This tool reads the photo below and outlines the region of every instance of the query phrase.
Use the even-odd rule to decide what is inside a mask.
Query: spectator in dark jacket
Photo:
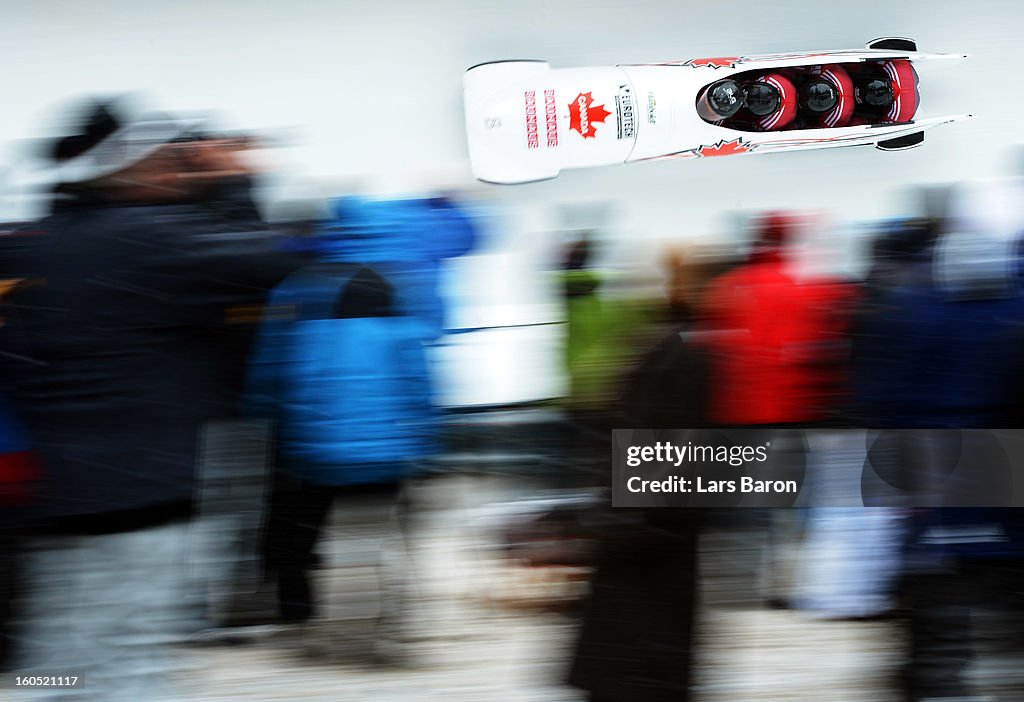
[[[1024,524],[1019,509],[1000,508],[1010,494],[1000,463],[983,452],[986,434],[961,429],[1020,428],[1021,380],[1024,375],[1024,299],[1019,286],[1020,217],[1018,193],[1005,182],[963,187],[954,200],[956,215],[938,236],[892,267],[889,283],[875,290],[875,307],[863,317],[855,358],[858,418],[864,425],[889,430],[876,437],[874,446],[885,446],[908,484],[944,473],[967,478],[971,496],[966,505],[950,493],[941,508],[915,510],[909,521],[902,586],[907,601],[908,651],[904,679],[908,699],[972,699],[967,671],[972,655],[971,607],[983,602],[1006,601],[1021,591],[1024,557]],[[1011,205],[1001,213],[1000,202]]]
[[[258,218],[248,194],[248,174],[232,142],[191,136],[179,120],[141,116],[127,119],[116,104],[95,105],[85,111],[78,133],[57,142],[51,155],[58,180],[52,214],[42,221],[17,275],[37,283],[19,286],[9,297],[0,344],[13,397],[41,459],[43,478],[33,511],[34,536],[26,556],[27,618],[15,669],[28,673],[55,665],[86,677],[97,700],[160,699],[158,642],[182,621],[177,609],[183,597],[186,536],[194,489],[198,432],[206,419],[229,414],[241,379],[245,338],[225,324],[231,306],[255,304],[291,268]]]
[[[684,702],[690,698],[697,597],[697,543],[702,510],[657,507],[646,509],[615,509],[587,520],[594,525],[597,551],[592,587],[568,679],[572,685],[586,691],[590,702]],[[716,265],[691,251],[688,256],[677,254],[669,257],[669,298],[665,316],[672,319],[670,332],[656,342],[626,377],[619,403],[621,427],[668,429],[665,436],[674,436],[673,430],[708,427],[707,359],[693,337],[693,321],[699,296]]]

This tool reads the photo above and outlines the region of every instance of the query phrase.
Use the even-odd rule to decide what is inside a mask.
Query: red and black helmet
[[[791,80],[780,73],[769,73],[744,87],[747,94],[757,96],[758,110],[748,108],[756,118],[756,126],[765,131],[785,129],[795,118],[797,110],[797,91]]]
[[[872,70],[863,71],[856,79],[856,103],[862,111],[875,115],[883,121],[900,123],[912,120],[920,103],[918,76],[910,60],[888,60],[877,63]]]
[[[821,127],[831,128],[847,126],[855,108],[855,89],[853,81],[846,69],[839,65],[826,65],[813,68],[807,79],[801,86],[799,92],[799,104],[805,118]]]

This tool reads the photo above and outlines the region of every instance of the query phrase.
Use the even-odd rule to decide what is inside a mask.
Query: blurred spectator
[[[861,326],[856,360],[858,408],[865,424],[894,430],[909,429],[1019,427],[1024,357],[1024,298],[1020,291],[1018,268],[1021,220],[1012,184],[998,182],[962,188],[955,201],[952,218],[943,223],[941,235],[907,261],[897,282],[879,293],[877,306]],[[973,509],[939,508],[915,511],[910,527],[902,592],[908,605],[909,647],[904,678],[906,696],[911,700],[955,698],[971,700],[967,673],[972,654],[971,608],[994,597],[1020,614],[1021,600],[1007,602],[1008,594],[1021,591],[1024,525],[1018,509]],[[897,433],[898,460],[908,476],[939,471],[960,452],[959,444],[972,436],[958,431]],[[983,485],[997,466],[974,465],[972,478]]]
[[[843,352],[844,312],[848,311],[852,288],[837,281],[798,281],[788,270],[784,252],[796,226],[796,217],[774,214],[760,218],[754,248],[748,262],[719,277],[711,285],[703,301],[706,328],[713,332],[708,341],[715,381],[711,402],[711,418],[719,424],[774,425],[817,423],[829,418],[835,410]]]
[[[0,671],[6,670],[13,648],[14,636],[12,632],[13,615],[18,576],[18,556],[20,552],[19,523],[23,518],[22,509],[29,496],[32,481],[37,475],[24,431],[4,395],[0,395]],[[0,228],[0,270],[12,270],[17,266],[11,261],[15,258],[12,233],[14,228],[3,224]],[[17,279],[0,280],[0,301],[18,283]],[[0,327],[4,322],[0,316]]]
[[[570,684],[587,691],[592,702],[679,702],[690,698],[697,583],[697,536],[701,516],[699,510],[655,508],[644,510],[617,510],[595,521],[598,550],[596,568],[570,676]],[[699,295],[715,265],[692,250],[668,255],[669,301],[664,317],[672,320],[666,334],[651,347],[625,381],[622,401],[623,425],[639,428],[690,429],[707,426],[707,364],[700,345],[692,342],[693,317]]]
[[[1017,323],[1024,311],[1024,303],[1017,289],[1013,241],[973,229],[945,233],[936,243],[919,248],[917,254],[908,257],[882,292],[876,293],[879,303],[863,323],[857,338],[856,406],[866,415],[862,420],[870,425],[905,428],[922,427],[972,427],[1013,426],[1007,423],[1020,398],[1014,394],[1024,339]]]
[[[874,239],[870,257],[870,267],[863,283],[865,293],[862,307],[868,308],[888,291],[902,284],[905,276],[913,270],[913,263],[928,255],[937,235],[940,222],[926,219],[893,220],[884,224],[883,231]]]
[[[568,465],[573,467],[571,474],[564,476],[567,482],[573,484],[580,482],[605,484],[609,469],[611,430],[621,418],[618,396],[623,378],[638,355],[639,343],[649,329],[649,324],[660,315],[652,315],[652,301],[621,291],[615,296],[603,290],[612,273],[594,268],[595,244],[588,234],[567,246],[561,274],[566,311],[567,330],[565,360],[570,387],[565,403],[569,420]],[[664,309],[664,302],[658,300],[659,313]]]
[[[0,530],[14,529],[24,518],[23,511],[31,498],[38,476],[38,468],[26,430],[6,395],[0,393]],[[0,281],[0,304],[9,292],[18,284],[18,280]],[[0,315],[0,328],[6,323]]]
[[[27,435],[6,399],[0,395],[0,671],[5,670],[12,654],[15,638],[12,632],[15,599],[20,579],[18,558],[21,547],[24,515],[38,471],[34,455],[31,451]]]
[[[439,284],[443,260],[467,255],[476,244],[478,236],[468,208],[458,201],[457,194],[418,199],[378,200],[360,196],[339,197],[329,204],[329,216],[303,244],[322,261],[358,263],[372,266],[387,280],[393,282],[403,310],[413,318],[422,329],[422,338],[430,343],[444,333],[446,311]]]
[[[188,522],[192,507],[198,430],[207,418],[231,412],[240,376],[245,340],[227,329],[228,307],[261,303],[264,292],[294,266],[265,231],[249,196],[249,175],[235,142],[202,138],[181,121],[160,115],[130,114],[124,102],[91,102],[71,117],[73,133],[55,142],[48,158],[56,183],[52,214],[41,222],[17,274],[39,283],[18,286],[10,296],[0,346],[4,350],[6,378],[42,461],[43,477],[26,552],[22,647],[16,654],[16,669],[26,674],[72,670],[89,680],[86,699],[119,700],[164,699],[161,674],[166,664],[159,647],[187,627],[182,611]]]
[[[620,377],[642,318],[635,300],[614,298],[601,291],[611,274],[593,267],[596,243],[585,235],[568,246],[563,266],[563,281],[567,320],[566,362],[570,383],[568,407],[584,424],[602,423],[611,412]]]
[[[364,511],[382,546],[371,551],[383,560],[390,554],[400,563],[403,542],[389,534],[403,479],[436,449],[425,347],[444,331],[444,308],[437,286],[441,259],[466,253],[475,239],[472,225],[451,200],[373,200],[348,196],[332,203],[333,216],[311,243],[321,262],[290,276],[273,294],[251,368],[249,402],[250,412],[275,419],[278,439],[277,469],[265,542],[267,570],[276,578],[281,617],[288,623],[305,623],[318,614],[308,572],[318,563],[313,553],[333,504],[346,512]],[[380,569],[382,627],[378,632],[380,653],[398,636],[402,613],[401,574]]]
[[[723,264],[709,255],[703,255],[697,247],[670,251],[665,260],[668,276],[668,302],[664,316],[666,321],[658,326],[657,342],[647,351],[626,379],[621,405],[628,427],[676,429],[707,426],[710,391],[708,358],[699,341],[698,322],[700,292]]]
[[[825,279],[798,280],[793,274],[786,254],[792,248],[800,220],[793,214],[775,213],[756,218],[753,247],[748,260],[713,281],[702,301],[703,328],[707,332],[705,346],[709,355],[712,385],[709,401],[711,422],[721,425],[804,428],[833,421],[845,380],[845,330],[853,288],[841,281]],[[797,555],[793,547],[802,515],[785,509],[767,515],[772,523],[765,572],[765,599],[773,606],[789,606]]]
[[[0,300],[18,281],[19,272],[24,268],[23,259],[31,249],[34,234],[39,233],[28,223],[2,223],[0,227]]]
[[[803,484],[802,494],[808,501],[791,606],[815,617],[838,620],[868,620],[882,618],[892,613],[896,605],[895,594],[901,561],[901,541],[904,535],[904,522],[901,510],[891,507],[874,506],[870,509],[835,505],[844,502],[844,496],[860,494],[864,460],[865,433],[860,431],[819,429],[809,436],[809,475]]]

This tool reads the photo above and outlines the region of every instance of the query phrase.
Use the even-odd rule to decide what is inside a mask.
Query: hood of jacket
[[[366,263],[381,262],[435,262],[465,254],[472,248],[475,233],[469,219],[451,202],[443,198],[383,200],[359,196],[344,196],[330,202],[330,218],[320,226],[315,246],[323,260]]]

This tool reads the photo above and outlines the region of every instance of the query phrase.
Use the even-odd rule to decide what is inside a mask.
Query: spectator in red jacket
[[[799,282],[787,271],[782,251],[793,230],[792,218],[776,214],[761,219],[756,245],[749,261],[713,281],[704,298],[705,323],[713,333],[708,335],[712,369],[711,418],[715,423],[755,425],[805,424],[826,419],[828,407],[836,400],[842,345],[842,301],[851,294],[846,285],[826,280],[815,282]]]

